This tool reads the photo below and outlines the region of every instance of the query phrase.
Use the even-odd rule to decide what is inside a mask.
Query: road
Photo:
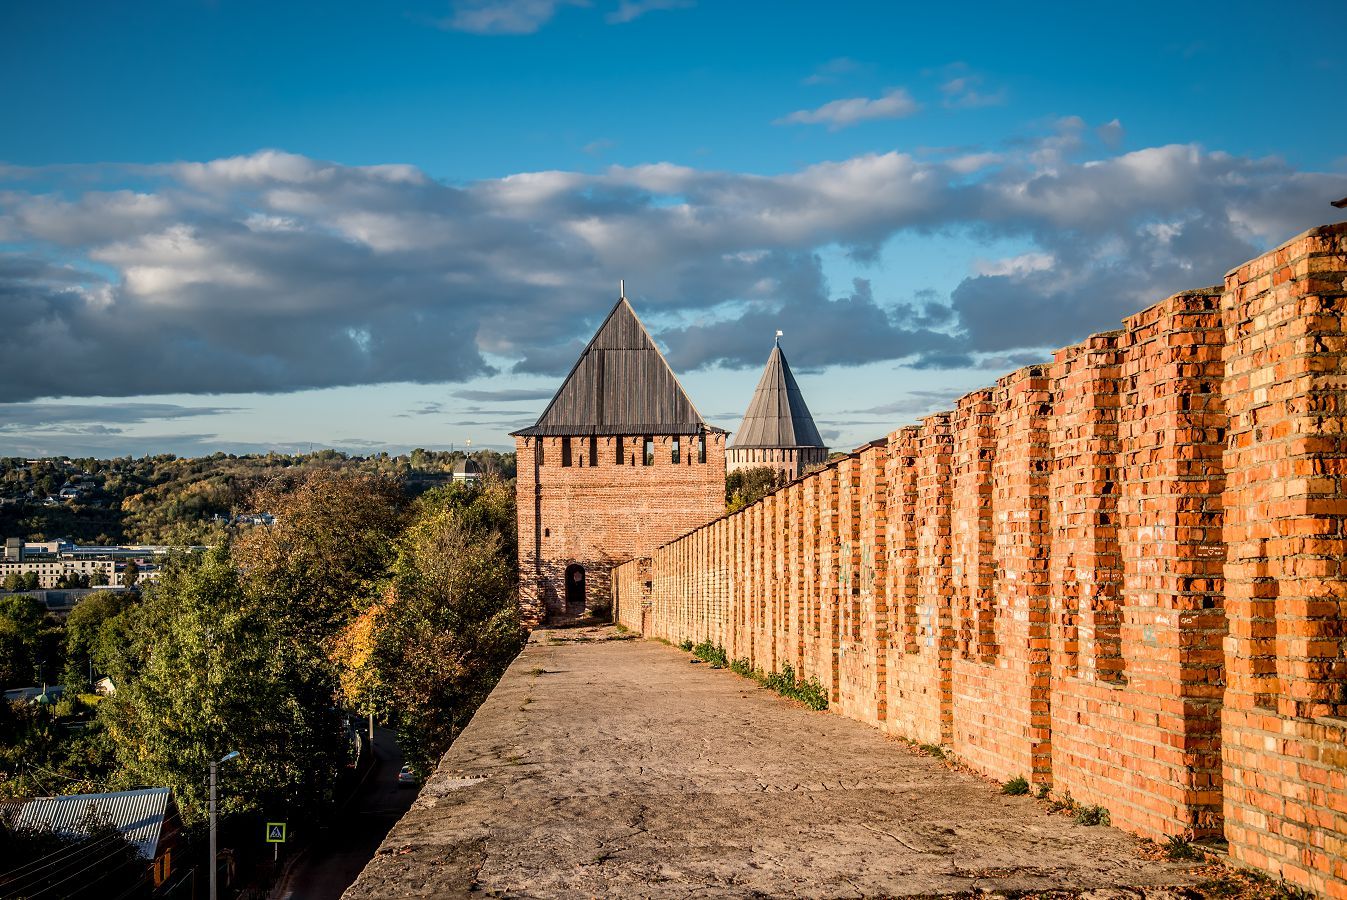
[[[291,870],[285,881],[273,895],[289,900],[337,900],[374,855],[389,830],[407,810],[415,798],[417,790],[397,786],[396,777],[404,761],[391,730],[375,728],[374,764],[346,806],[334,814],[329,831],[307,849]]]

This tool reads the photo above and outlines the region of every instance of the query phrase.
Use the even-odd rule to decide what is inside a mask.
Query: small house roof
[[[707,424],[690,400],[671,368],[625,297],[618,300],[535,425],[512,433],[516,436],[571,436],[594,435],[680,434],[724,431]]]
[[[452,470],[452,474],[456,475],[477,474],[481,474],[481,468],[479,464],[470,458],[465,458],[455,463]]]
[[[14,828],[48,828],[59,834],[78,835],[90,815],[108,821],[134,845],[144,859],[154,859],[171,800],[171,790],[165,787],[97,794],[69,795],[34,799],[22,804],[14,820]]]

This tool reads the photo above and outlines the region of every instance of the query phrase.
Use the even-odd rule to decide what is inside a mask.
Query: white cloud
[[[587,0],[459,0],[454,6],[452,14],[438,23],[447,29],[487,35],[517,35],[534,33],[553,18],[561,6],[589,6]]]
[[[803,79],[802,83],[806,85],[817,85],[833,83],[848,75],[858,72],[866,66],[850,57],[838,57],[828,61],[821,65],[809,76]]]
[[[1125,132],[1119,118],[1114,119],[1096,128],[1096,134],[1105,145],[1112,149],[1117,148],[1122,142]]]
[[[135,192],[89,190],[88,185],[123,175],[117,167],[47,170],[0,194],[0,231],[10,235],[10,252],[0,252],[0,302],[8,321],[0,336],[0,401],[32,397],[276,391],[352,384],[458,381],[491,372],[487,357],[549,375],[570,365],[620,277],[626,279],[651,319],[684,324],[660,332],[677,366],[761,364],[758,335],[783,326],[796,336],[791,359],[809,367],[901,358],[922,366],[974,365],[980,359],[1071,341],[1177,290],[1205,285],[1261,249],[1325,219],[1325,197],[1340,195],[1341,174],[1302,172],[1277,159],[1250,159],[1181,144],[1084,159],[1080,120],[1066,119],[1038,139],[1008,143],[1006,150],[932,161],[897,152],[867,154],[769,176],[658,163],[598,172],[535,172],[450,186],[407,166],[351,167],[273,151],[221,160],[140,168]],[[903,232],[959,232],[1017,247],[1016,255],[978,262],[952,295],[908,306],[878,295],[862,279],[844,290],[826,281],[819,253],[829,247],[868,257]]]
[[[1008,91],[1004,88],[999,88],[993,91],[986,91],[981,88],[982,77],[974,74],[961,74],[947,80],[941,84],[940,89],[944,97],[943,104],[950,108],[973,108],[1004,105],[1008,98]]]
[[[630,22],[652,11],[682,9],[691,7],[695,5],[695,0],[620,0],[618,8],[606,16],[606,21],[611,24],[620,24]]]
[[[878,98],[866,98],[862,97],[834,100],[814,109],[798,110],[776,121],[776,124],[827,124],[832,131],[873,120],[902,118],[912,115],[921,108],[905,88],[891,88]]]

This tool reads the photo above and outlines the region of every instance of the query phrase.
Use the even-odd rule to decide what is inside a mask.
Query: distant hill
[[[189,544],[212,543],[223,535],[224,521],[240,514],[265,511],[244,509],[248,495],[261,482],[315,468],[347,468],[395,475],[413,496],[448,481],[454,464],[466,457],[462,451],[445,452],[416,449],[410,455],[357,457],[331,450],[296,455],[274,454],[237,456],[219,453],[206,457],[184,458],[168,455],[109,459],[0,457],[0,536],[42,540],[64,537],[87,543],[156,543]],[[512,481],[515,474],[515,455],[480,449],[470,455],[484,471]]]

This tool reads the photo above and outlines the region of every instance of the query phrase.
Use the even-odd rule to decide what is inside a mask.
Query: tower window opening
[[[624,462],[624,439],[620,436],[615,438],[614,442],[615,446],[615,461],[617,465],[622,465]]]
[[[681,443],[679,437],[673,437],[671,444],[671,462],[675,464],[681,463],[680,462]]]
[[[568,437],[563,437],[561,447],[561,467],[570,467],[572,464],[572,456],[571,439]]]
[[[706,464],[706,438],[704,433],[698,436],[697,461],[700,464]]]
[[[650,466],[654,465],[654,441],[652,437],[648,435],[644,437],[644,460],[643,465]]]
[[[598,440],[597,436],[591,436],[589,440],[589,456],[588,465],[595,468],[598,464]]]

